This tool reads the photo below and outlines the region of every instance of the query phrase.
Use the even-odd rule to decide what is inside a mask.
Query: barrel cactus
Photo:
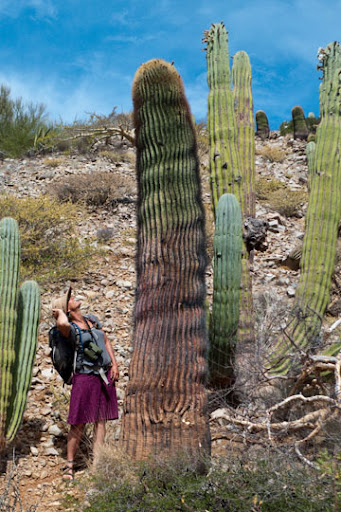
[[[292,109],[293,131],[294,135],[294,139],[297,139],[306,140],[309,134],[309,129],[308,129],[303,110],[300,106],[296,106]]]
[[[268,119],[266,113],[262,110],[258,110],[255,115],[256,119],[256,135],[260,137],[263,141],[269,138],[269,136],[270,132]]]
[[[306,227],[300,264],[301,272],[296,294],[294,311],[295,319],[292,323],[288,332],[289,336],[300,349],[312,349],[320,343],[320,331],[321,321],[330,297],[331,276],[334,270],[339,220],[341,216],[341,161],[340,152],[341,130],[341,97],[340,92],[341,60],[341,48],[339,43],[335,42],[328,45],[322,55],[321,68],[323,72],[323,80],[320,86],[320,103],[321,121],[317,130],[317,139],[312,169],[311,187],[306,218]],[[288,353],[287,340],[282,339],[280,345],[276,347],[274,356],[278,363],[272,368],[276,372],[286,372],[293,363]],[[288,348],[292,351],[292,345]]]
[[[175,67],[162,60],[156,59],[143,64],[136,73],[133,84],[134,121],[137,147],[138,211],[137,281],[133,342],[134,347],[129,372],[130,377],[125,400],[122,434],[122,442],[129,454],[140,459],[152,454],[173,455],[181,451],[195,455],[209,452],[209,431],[205,385],[207,373],[207,352],[208,342],[205,309],[205,271],[207,260],[205,248],[204,217],[194,128],[182,81]]]
[[[231,194],[223,194],[218,201],[214,241],[214,269],[212,319],[212,328],[210,334],[210,350],[209,354],[210,370],[210,382],[214,387],[227,388],[234,379],[233,362],[233,354],[236,343],[236,337],[239,319],[239,307],[241,276],[242,236],[242,222],[240,205],[236,197]]]
[[[6,441],[12,441],[20,425],[25,407],[27,395],[30,386],[32,370],[37,344],[40,309],[40,294],[37,284],[33,281],[25,281],[18,292],[20,257],[20,242],[18,226],[15,220],[10,218],[3,218],[0,223],[0,366],[1,370],[0,377],[0,446],[3,450]]]

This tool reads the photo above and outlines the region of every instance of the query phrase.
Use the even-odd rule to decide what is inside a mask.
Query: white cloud
[[[131,110],[130,85],[131,80],[129,76],[129,86],[127,86],[128,77],[117,73],[111,74],[116,79],[112,81],[107,80],[109,85],[105,88],[100,88],[93,75],[88,76],[73,86],[69,83],[61,87],[61,82],[59,77],[50,76],[48,82],[43,76],[30,74],[21,75],[17,73],[6,73],[0,73],[0,84],[5,84],[10,87],[12,98],[22,97],[24,102],[43,103],[46,107],[47,112],[51,121],[70,123],[77,119],[86,119],[88,113],[109,114],[114,106],[117,106],[118,112]]]

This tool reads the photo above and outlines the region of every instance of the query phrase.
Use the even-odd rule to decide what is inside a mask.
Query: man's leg
[[[85,424],[79,424],[77,425],[71,425],[68,436],[67,443],[67,463],[64,472],[63,478],[73,480],[73,464],[76,453],[81,439]]]
[[[98,462],[98,458],[100,449],[104,442],[106,433],[106,422],[105,420],[101,420],[97,422],[96,421],[94,428],[93,444],[94,466]]]

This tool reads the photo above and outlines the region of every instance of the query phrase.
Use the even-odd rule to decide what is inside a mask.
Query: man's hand
[[[57,320],[60,315],[60,314],[64,314],[63,310],[61,309],[52,309],[52,313],[53,317]]]
[[[110,376],[113,381],[118,381],[119,377],[119,372],[118,368],[117,363],[115,365],[115,363],[111,366],[110,371]]]

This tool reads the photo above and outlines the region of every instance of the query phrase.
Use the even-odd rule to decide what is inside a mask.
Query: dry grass
[[[134,153],[130,152],[124,152],[116,151],[104,150],[99,152],[99,156],[114,164],[123,163],[121,162],[127,163],[133,166],[135,165],[135,162],[136,158]]]
[[[270,198],[272,194],[276,191],[284,188],[285,184],[279,180],[275,179],[269,179],[260,177],[255,180],[255,191],[257,199],[262,200],[266,200]]]
[[[56,185],[53,192],[60,201],[70,201],[74,203],[82,202],[91,207],[97,207],[125,200],[136,196],[136,183],[132,176],[127,175],[123,177],[121,173],[106,171],[94,173],[81,175],[75,175],[65,178]]]
[[[65,163],[65,159],[61,158],[48,158],[43,161],[43,164],[47,167],[55,168]]]
[[[300,214],[303,206],[307,203],[308,197],[307,192],[299,190],[292,190],[289,188],[282,182],[276,179],[258,178],[255,183],[256,198],[262,203],[265,203],[273,210],[287,217],[294,217]]]
[[[265,159],[271,162],[275,162],[279,163],[284,161],[286,157],[286,155],[285,151],[278,147],[270,145],[267,145],[262,148],[257,150],[256,149],[256,154],[260,155]]]
[[[308,196],[307,192],[303,191],[295,191],[288,188],[284,188],[276,191],[272,193],[269,199],[269,204],[271,208],[286,217],[294,217],[300,215],[302,208],[308,201]]]

